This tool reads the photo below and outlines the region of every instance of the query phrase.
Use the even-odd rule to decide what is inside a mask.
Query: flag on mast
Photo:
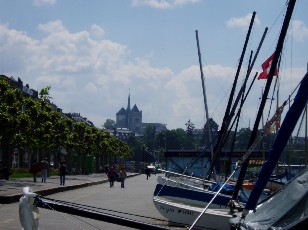
[[[260,66],[262,66],[263,72],[262,71],[258,77],[258,80],[262,79],[266,79],[268,78],[268,74],[270,70],[272,62],[274,57],[274,53]],[[278,74],[278,70],[277,67],[274,73],[274,76],[277,76]]]

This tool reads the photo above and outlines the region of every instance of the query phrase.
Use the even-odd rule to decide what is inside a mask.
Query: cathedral
[[[116,114],[116,128],[126,128],[137,133],[141,133],[142,131],[142,111],[139,111],[138,107],[137,107],[135,103],[131,110],[130,103],[130,93],[128,97],[128,102],[126,110],[122,107]]]

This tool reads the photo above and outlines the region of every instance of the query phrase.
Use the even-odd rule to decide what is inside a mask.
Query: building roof
[[[120,111],[115,114],[117,115],[126,115],[126,111],[123,107],[119,110]]]
[[[132,109],[133,112],[139,112],[139,110],[137,106],[135,105],[137,104],[135,104]]]

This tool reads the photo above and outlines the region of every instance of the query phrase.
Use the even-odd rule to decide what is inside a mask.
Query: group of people
[[[48,173],[49,168],[49,164],[47,160],[47,158],[45,158],[42,162],[38,163],[37,160],[34,160],[33,163],[30,168],[30,174],[31,172],[33,176],[33,180],[35,183],[37,179],[37,175],[40,171],[41,173],[41,181],[44,183],[46,183],[46,181]]]
[[[34,160],[33,163],[30,168],[30,173],[32,173],[33,177],[33,181],[36,182],[37,180],[37,175],[40,171],[41,173],[41,182],[46,183],[46,180],[48,175],[49,167],[49,163],[47,160],[47,158],[46,158],[38,164],[37,160]],[[67,173],[67,168],[64,162],[62,160],[58,169],[58,173],[60,177],[60,185],[65,185],[65,176]]]
[[[114,182],[116,181],[120,181],[121,185],[121,188],[125,188],[125,184],[124,183],[127,176],[127,174],[124,167],[120,167],[122,168],[117,173],[115,166],[113,166],[107,170],[107,174],[110,184],[110,188],[113,187],[114,187]]]

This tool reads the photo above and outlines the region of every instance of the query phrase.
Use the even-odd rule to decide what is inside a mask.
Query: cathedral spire
[[[130,111],[131,110],[130,105],[130,88],[129,91],[128,100],[127,111]]]

